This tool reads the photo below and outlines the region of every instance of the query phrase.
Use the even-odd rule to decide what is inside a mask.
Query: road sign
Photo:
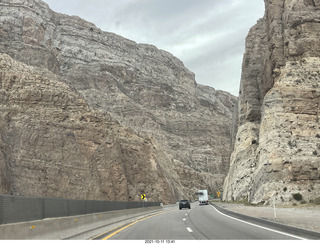
[[[220,192],[218,190],[217,195],[219,198],[220,196]]]
[[[146,199],[146,195],[145,194],[141,194],[141,199],[144,200]]]

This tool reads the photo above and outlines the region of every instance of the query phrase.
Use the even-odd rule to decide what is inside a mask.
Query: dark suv
[[[188,209],[192,208],[190,206],[190,202],[187,200],[181,200],[179,203],[179,209],[181,210],[183,208],[190,208]]]

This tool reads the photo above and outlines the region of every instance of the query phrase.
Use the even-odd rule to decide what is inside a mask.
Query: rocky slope
[[[236,123],[234,135],[234,150],[231,157],[230,170],[224,185],[224,200],[243,200],[255,203],[269,203],[274,201],[281,204],[304,202],[312,201],[320,195],[320,128],[319,124],[320,102],[320,51],[319,46],[320,24],[320,2],[315,0],[286,0],[265,0],[266,10],[265,15],[250,31],[246,40],[246,50],[243,60],[242,74]]]
[[[36,85],[29,89],[23,102],[19,94],[14,103],[2,102],[3,111],[19,110],[18,117],[12,112],[7,112],[3,128],[1,132],[3,154],[0,165],[5,170],[2,177],[2,187],[13,194],[59,196],[86,197],[78,195],[63,188],[64,183],[55,184],[52,178],[46,178],[45,172],[41,177],[39,172],[45,171],[43,161],[49,159],[56,165],[68,163],[69,166],[80,164],[78,174],[76,169],[71,173],[78,178],[79,188],[100,185],[97,190],[102,192],[96,193],[86,190],[91,198],[118,199],[136,200],[139,192],[143,191],[154,199],[173,202],[182,197],[194,198],[193,194],[197,188],[208,188],[211,193],[221,189],[228,169],[228,163],[231,150],[230,136],[231,120],[235,104],[236,98],[228,93],[199,85],[195,81],[194,74],[185,68],[182,62],[170,54],[151,45],[139,44],[112,33],[104,32],[92,24],[75,16],[69,16],[56,13],[40,0],[5,0],[0,2],[0,52],[7,54],[21,65],[26,63],[28,68],[37,67],[37,73],[50,80],[54,74],[61,87],[59,94],[69,89],[74,92],[73,96],[81,98],[86,109],[79,108],[77,103],[70,105],[78,111],[75,121],[80,121],[86,129],[76,127],[84,141],[77,145],[73,116],[65,117],[73,111],[65,111],[66,104],[59,104],[59,99],[47,93],[51,88],[51,82],[47,87],[41,88]],[[35,110],[38,115],[31,122],[37,124],[32,131],[26,130],[33,110],[29,110],[29,104],[38,105],[37,99],[29,102],[34,96],[48,101],[48,107],[43,104]],[[35,153],[32,148],[37,147],[39,138],[43,139],[42,145],[44,153]],[[61,136],[57,132],[50,120],[61,119],[62,125],[58,125]],[[60,111],[49,115],[53,104],[61,106]],[[16,88],[9,91],[9,97],[24,91]],[[87,119],[89,111],[99,118],[92,121]],[[20,137],[25,137],[25,143],[16,148]],[[110,143],[108,137],[109,130],[113,131],[111,138],[118,143]],[[28,164],[24,164],[25,153],[29,153]],[[21,133],[12,134],[16,126]],[[75,151],[69,151],[68,147],[77,147]],[[101,169],[105,172],[100,174],[95,170]],[[52,188],[51,192],[46,190],[49,184]],[[85,175],[84,171],[90,170],[91,174]],[[29,174],[19,174],[26,170]],[[64,103],[72,102],[67,99]],[[22,124],[22,118],[26,118]]]
[[[8,56],[1,54],[0,59],[0,112],[0,130],[1,136],[0,143],[1,193],[34,196],[87,199],[138,200],[141,193],[148,192],[149,199],[166,202],[184,193],[177,190],[182,188],[175,178],[172,167],[169,159],[150,138],[141,136],[121,126],[106,113],[92,110],[80,94],[61,81],[59,77],[42,69],[37,69],[15,61]]]

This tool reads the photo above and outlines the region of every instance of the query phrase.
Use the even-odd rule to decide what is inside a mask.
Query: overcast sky
[[[88,21],[93,22],[96,26],[104,31],[112,32],[139,43],[145,43],[154,45],[173,54],[181,60],[187,68],[195,74],[197,83],[207,85],[219,90],[227,91],[238,97],[242,61],[245,45],[245,38],[249,30],[264,14],[264,0],[258,0],[89,0],[44,0],[54,11],[71,15],[76,15]]]

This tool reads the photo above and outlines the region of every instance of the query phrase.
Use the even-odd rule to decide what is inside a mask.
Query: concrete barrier
[[[51,240],[64,239],[86,231],[88,231],[99,227],[125,220],[125,219],[137,217],[137,216],[151,212],[162,210],[163,206],[159,206],[153,207],[138,208],[106,212],[76,216],[46,219],[19,223],[0,225],[0,240],[30,240],[34,239],[39,240]]]

